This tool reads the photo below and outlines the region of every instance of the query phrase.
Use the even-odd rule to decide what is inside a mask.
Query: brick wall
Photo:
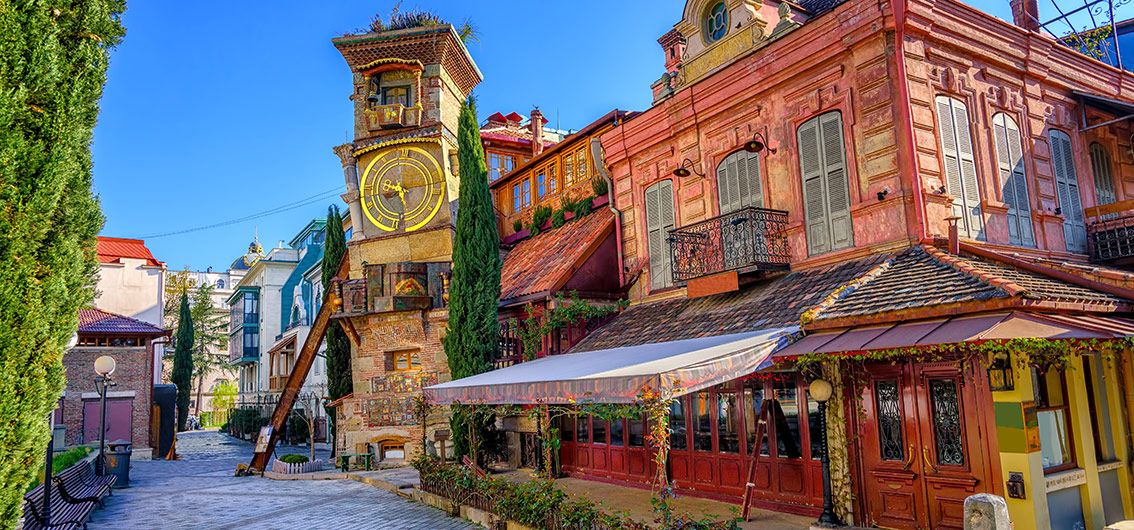
[[[126,392],[134,392],[133,400],[132,441],[136,449],[143,449],[151,446],[149,429],[152,394],[152,356],[148,347],[76,347],[65,353],[63,361],[66,375],[66,388],[63,407],[63,423],[66,427],[66,441],[68,445],[92,441],[82,440],[83,426],[83,394],[89,394],[94,400],[97,393],[94,381],[94,360],[103,355],[109,355],[116,360],[116,369],[111,379],[117,384],[109,389],[111,397]],[[87,421],[100,421],[97,416]]]

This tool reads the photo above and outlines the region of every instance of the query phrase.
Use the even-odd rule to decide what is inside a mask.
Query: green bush
[[[544,225],[552,216],[552,210],[549,206],[541,205],[534,208],[532,215],[532,219],[528,226],[531,237],[537,236],[541,232]]]
[[[513,223],[513,228],[514,232],[520,232],[523,228],[523,224],[522,220],[518,219],[516,219]]]
[[[287,431],[289,442],[293,444],[308,442],[308,425],[306,420],[297,414],[292,414],[288,420]]]
[[[556,210],[553,214],[551,220],[551,226],[554,230],[554,228],[558,228],[562,226],[566,223],[564,210]]]
[[[591,186],[595,197],[599,197],[607,195],[609,190],[609,184],[605,178],[596,177],[591,179]]]
[[[279,460],[285,463],[292,464],[301,464],[309,462],[309,457],[299,454],[286,454],[279,458]]]
[[[77,446],[60,453],[53,455],[52,466],[52,474],[55,475],[70,467],[84,458],[94,451],[94,448],[89,446]],[[42,466],[40,466],[40,470],[35,479],[26,490],[32,490],[43,482],[43,477]]]
[[[267,424],[269,419],[262,416],[258,409],[250,408],[244,409],[235,409],[231,412],[228,423],[227,432],[233,436],[240,438],[246,438],[253,437],[258,434],[260,428]]]

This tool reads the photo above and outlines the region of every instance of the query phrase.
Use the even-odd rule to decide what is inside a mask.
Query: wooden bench
[[[28,530],[49,529],[81,529],[86,527],[86,521],[91,512],[102,503],[102,498],[110,494],[110,489],[117,478],[110,476],[98,476],[94,474],[91,460],[83,460],[52,477],[50,512],[50,524],[46,523],[42,512],[44,497],[44,485],[40,485],[28,492],[24,498],[24,528]]]

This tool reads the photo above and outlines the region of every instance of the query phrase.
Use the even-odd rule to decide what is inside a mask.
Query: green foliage
[[[460,206],[457,210],[450,291],[448,332],[442,341],[453,379],[464,378],[491,370],[497,346],[499,330],[497,310],[501,287],[500,272],[502,267],[494,206],[488,186],[486,161],[480,136],[474,99],[469,98],[461,108],[458,131],[459,183]],[[451,421],[454,437],[454,450],[457,455],[469,454],[463,415],[454,413]]]
[[[294,444],[304,443],[308,441],[309,433],[309,427],[305,418],[297,414],[293,414],[288,416],[287,427],[287,436],[289,443]]]
[[[268,418],[262,416],[258,410],[254,408],[245,408],[241,409],[235,409],[231,412],[228,423],[224,428],[231,435],[240,438],[254,437],[259,431],[261,427],[267,424]]]
[[[188,418],[192,380],[194,369],[193,362],[194,326],[187,293],[182,295],[181,299],[178,325],[175,335],[175,345],[171,381],[177,386],[177,431],[186,431],[186,422]]]
[[[415,8],[404,12],[400,10],[400,0],[393,7],[389,16],[389,22],[384,22],[380,15],[376,15],[371,19],[370,31],[375,32],[389,31],[422,27],[432,27],[448,23],[441,16],[435,13]],[[479,30],[467,19],[459,25],[453,27],[462,42],[466,44],[479,41]]]
[[[57,0],[53,2],[0,2],[0,206],[0,382],[0,456],[0,528],[15,527],[22,511],[22,495],[40,467],[50,436],[47,419],[64,388],[62,357],[65,346],[78,327],[78,310],[92,302],[97,268],[94,240],[104,221],[97,200],[91,190],[91,163],[90,147],[110,51],[125,34],[119,15],[125,8],[123,0]]]
[[[300,464],[309,462],[309,458],[307,456],[299,454],[287,454],[280,457],[279,460],[282,462],[290,464]]]
[[[220,371],[232,374],[236,368],[227,362],[227,354],[217,353],[227,351],[228,343],[228,319],[227,312],[217,307],[213,300],[215,288],[213,284],[204,282],[197,285],[195,277],[187,268],[170,275],[165,287],[164,300],[167,328],[178,329],[180,320],[180,301],[183,296],[190,297],[190,312],[194,332],[192,350],[193,369],[191,380],[195,382],[196,410],[199,414],[202,405],[205,379],[211,372]],[[170,339],[169,351],[176,351],[177,339],[176,335]]]
[[[571,212],[577,219],[590,214],[593,208],[593,197],[589,197],[578,199],[571,197],[566,197],[562,200],[561,205],[562,209],[566,212]]]
[[[526,308],[527,316],[521,325],[516,326],[523,349],[524,357],[528,360],[534,359],[541,348],[543,338],[556,329],[604,317],[619,311],[627,305],[628,301],[623,300],[611,305],[593,305],[588,301],[579,298],[577,292],[572,292],[566,297],[558,293],[550,308],[538,313],[531,304]]]
[[[551,226],[553,229],[561,227],[566,223],[565,214],[564,210],[556,210],[552,215],[551,222]]]
[[[326,348],[328,396],[334,401],[352,392],[353,382],[349,339],[340,324],[333,323],[327,327],[325,338]],[[328,210],[326,225],[326,236],[322,261],[322,283],[326,292],[331,292],[334,280],[346,251],[345,233],[342,227],[343,221],[337,206],[330,206]]]
[[[230,381],[224,380],[215,385],[213,392],[212,407],[216,410],[230,410],[234,407],[238,391],[236,384]]]
[[[546,205],[539,205],[534,208],[531,220],[528,226],[530,234],[533,237],[539,234],[546,223],[552,216],[552,209]]]
[[[608,182],[605,178],[597,177],[591,178],[591,186],[595,197],[599,197],[606,196],[609,191],[609,186]]]
[[[78,446],[53,455],[52,466],[52,474],[56,475],[70,467],[84,458],[94,450],[91,446]],[[28,485],[27,490],[30,490],[43,483],[43,474],[41,465],[34,481]]]
[[[513,225],[512,225],[514,232],[520,232],[523,228],[523,224],[522,220],[518,219],[517,219],[513,221]]]

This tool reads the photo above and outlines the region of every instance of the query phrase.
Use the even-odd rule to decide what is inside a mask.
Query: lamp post
[[[106,427],[106,399],[108,387],[114,385],[110,377],[116,367],[116,362],[112,357],[104,355],[99,357],[95,360],[94,367],[96,373],[95,384],[100,396],[100,413],[99,454],[96,463],[96,471],[99,476],[105,475],[105,449]]]
[[[833,392],[833,387],[828,381],[821,379],[816,379],[809,385],[809,392],[812,398],[818,402],[818,410],[820,421],[821,451],[821,457],[823,488],[823,509],[817,522],[818,527],[839,527],[845,525],[835,512],[833,506],[827,433],[826,405]]]

